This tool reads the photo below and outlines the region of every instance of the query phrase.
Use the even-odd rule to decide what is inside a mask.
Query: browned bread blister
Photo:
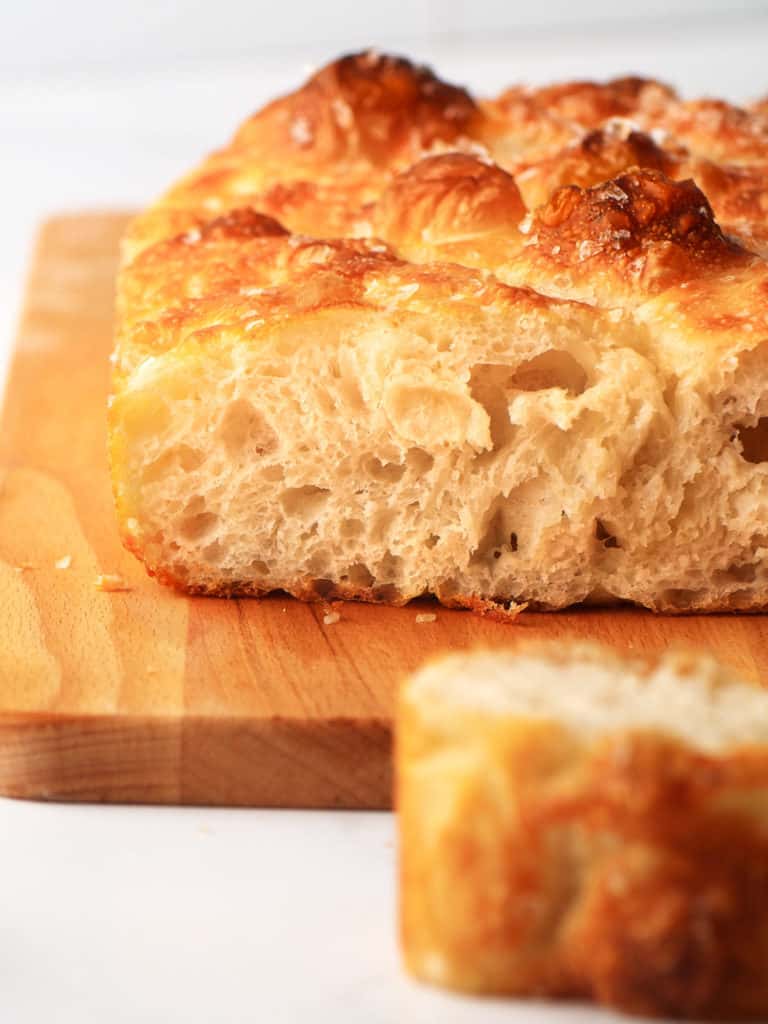
[[[634,79],[511,92],[484,104],[403,60],[364,53],[334,63],[247,121],[234,140],[133,223],[120,279],[115,394],[110,414],[113,475],[123,536],[153,574],[193,591],[229,594],[285,589],[302,597],[335,595],[398,602],[431,592],[447,604],[512,609],[622,600],[670,611],[762,608],[768,596],[768,453],[761,440],[768,407],[768,270],[760,251],[766,237],[765,165],[757,161],[764,130],[762,116],[708,101],[689,104],[658,83]]]

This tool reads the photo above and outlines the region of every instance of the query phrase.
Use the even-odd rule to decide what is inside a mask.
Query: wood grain
[[[4,408],[0,438],[0,792],[14,796],[78,800],[312,807],[388,807],[390,799],[391,711],[397,681],[435,652],[477,645],[509,646],[531,636],[592,638],[628,648],[651,650],[677,645],[712,650],[750,679],[768,681],[768,630],[765,616],[659,617],[635,610],[581,610],[560,614],[525,614],[509,625],[429,605],[437,621],[417,624],[418,605],[400,609],[348,604],[338,624],[323,625],[323,610],[279,595],[262,601],[186,598],[156,584],[118,544],[105,456],[105,416],[117,243],[126,218],[117,214],[54,218],[41,230]],[[97,573],[120,573],[130,589],[107,594],[94,587]],[[54,563],[68,554],[72,565],[58,570]]]

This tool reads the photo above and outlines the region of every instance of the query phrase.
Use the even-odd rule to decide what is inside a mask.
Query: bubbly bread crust
[[[446,604],[488,609],[559,608],[572,603],[630,601],[663,611],[758,609],[768,604],[768,265],[759,253],[765,217],[762,170],[752,159],[764,129],[760,114],[683,103],[666,87],[639,79],[510,92],[486,104],[402,60],[367,54],[341,59],[246,122],[233,141],[132,224],[118,287],[118,330],[109,448],[123,540],[161,580],[201,594],[258,594],[281,588],[306,599],[336,596],[400,603],[430,592]],[[672,141],[643,132],[661,120],[683,127]],[[687,177],[694,166],[710,175],[707,196]],[[736,231],[718,224],[716,209],[727,209]],[[640,128],[602,122],[631,115]],[[728,144],[735,163],[714,162]]]
[[[768,760],[768,695],[735,679],[709,659],[674,654],[657,661],[623,657],[597,648],[562,644],[510,653],[474,653],[449,658],[426,667],[401,688],[396,749],[402,947],[408,970],[424,981],[476,993],[591,998],[631,1013],[669,1017],[764,1020],[768,1014]]]
[[[528,206],[546,201],[547,175],[552,189],[561,184],[594,185],[636,165],[663,170],[672,177],[692,177],[706,192],[724,229],[765,246],[768,208],[768,119],[758,103],[750,111],[716,100],[683,101],[668,85],[632,76],[604,83],[574,82],[539,89],[511,88],[493,100],[476,100],[464,89],[439,80],[429,69],[373,51],[346,56],[322,68],[297,91],[272,102],[246,121],[229,144],[209,157],[133,223],[125,240],[127,257],[157,241],[185,231],[233,209],[250,206],[281,221],[290,231],[322,237],[363,236],[371,231],[367,213],[394,176],[433,151],[481,152],[520,179]],[[622,134],[630,138],[623,148],[616,141]],[[526,176],[537,184],[526,192]],[[720,209],[720,192],[729,198]]]

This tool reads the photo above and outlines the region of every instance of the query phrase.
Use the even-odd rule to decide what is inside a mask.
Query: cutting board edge
[[[252,719],[233,715],[212,720],[204,715],[125,715],[40,712],[0,712],[0,796],[17,799],[69,802],[211,806],[390,810],[392,789],[391,768],[392,727],[386,718],[354,719],[336,718],[307,720],[277,716]]]

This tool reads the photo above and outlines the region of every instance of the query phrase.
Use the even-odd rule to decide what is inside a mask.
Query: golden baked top
[[[540,89],[514,88],[483,102],[405,60],[369,52],[345,57],[318,71],[298,91],[272,102],[245,122],[229,145],[218,151],[133,222],[127,236],[119,290],[120,332],[119,367],[133,366],[155,346],[214,324],[246,325],[289,309],[387,302],[390,285],[401,302],[417,303],[435,286],[447,295],[485,295],[484,301],[521,302],[520,285],[539,292],[538,305],[568,298],[613,311],[636,309],[635,322],[665,324],[676,340],[715,352],[756,348],[768,333],[768,120],[759,104],[747,111],[716,100],[683,101],[668,85],[635,77],[604,83],[577,82]]]
[[[363,236],[370,233],[369,212],[393,176],[430,153],[452,150],[481,153],[515,176],[527,207],[534,208],[547,200],[555,188],[569,183],[588,188],[636,165],[658,170],[675,179],[693,178],[706,194],[723,228],[759,246],[768,246],[768,122],[764,104],[745,110],[717,100],[683,101],[666,84],[629,77],[605,83],[574,82],[541,89],[511,88],[493,100],[476,101],[463,89],[444,83],[428,70],[398,58],[368,52],[341,58],[317,72],[298,90],[271,103],[246,121],[230,142],[170,190],[163,199],[135,222],[127,240],[127,254],[238,207],[249,206],[279,219],[289,230],[322,237]]]

